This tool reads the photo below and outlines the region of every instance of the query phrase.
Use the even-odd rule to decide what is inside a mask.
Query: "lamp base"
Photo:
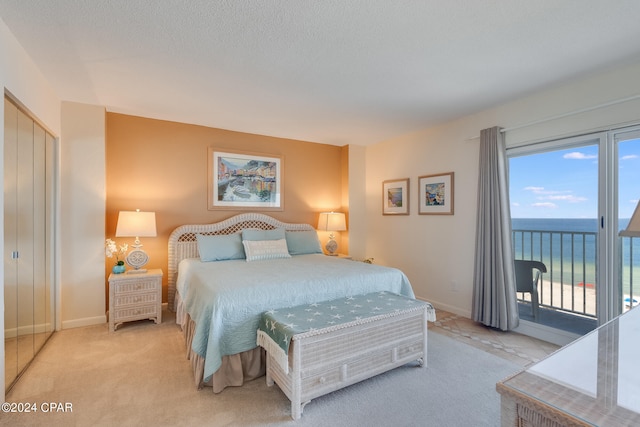
[[[142,266],[146,265],[149,259],[148,254],[143,250],[137,247],[127,254],[125,259],[128,264],[133,267],[134,271],[141,272],[147,272],[145,271],[140,271]]]
[[[325,249],[327,250],[327,254],[331,256],[335,256],[337,255],[336,250],[337,252],[338,245],[336,241],[331,238],[326,242]]]

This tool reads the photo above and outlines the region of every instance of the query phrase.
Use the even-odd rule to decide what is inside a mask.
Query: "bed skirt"
[[[229,386],[242,386],[245,381],[249,381],[265,375],[266,360],[265,351],[260,347],[237,354],[222,357],[222,366],[212,375],[212,377],[208,382],[204,383],[204,358],[199,355],[192,350],[192,342],[195,330],[195,322],[184,309],[180,296],[177,292],[175,296],[176,314],[176,323],[181,327],[185,341],[186,355],[187,359],[190,360],[196,386],[200,389],[204,387],[212,387],[213,393],[219,393]]]

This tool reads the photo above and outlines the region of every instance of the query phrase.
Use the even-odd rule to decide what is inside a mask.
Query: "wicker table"
[[[304,407],[310,400],[416,360],[423,366],[427,355],[427,320],[435,320],[433,308],[430,304],[386,292],[380,292],[268,312],[263,314],[257,342],[267,351],[267,383],[270,387],[276,382],[291,402],[291,415],[294,420],[300,418]],[[325,327],[309,327],[310,322],[317,326],[317,319],[327,315]],[[353,317],[340,314],[344,306]],[[297,323],[304,327],[302,332],[296,332]],[[283,338],[290,342],[282,348]],[[277,332],[279,326],[285,326]]]
[[[637,307],[611,321],[519,373],[497,384],[497,390],[501,395],[502,415],[502,426],[544,426],[548,427],[571,426],[640,426],[640,371],[636,368],[640,357],[640,311]]]
[[[151,269],[144,273],[135,273],[113,274],[109,275],[109,331],[113,332],[123,323],[137,320],[148,319],[153,320],[157,324],[162,323],[162,277],[163,273],[161,269]]]

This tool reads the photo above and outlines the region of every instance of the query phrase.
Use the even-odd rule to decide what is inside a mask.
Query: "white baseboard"
[[[62,329],[68,329],[80,327],[89,326],[107,323],[107,318],[105,314],[101,316],[91,317],[79,319],[75,319],[62,322]]]

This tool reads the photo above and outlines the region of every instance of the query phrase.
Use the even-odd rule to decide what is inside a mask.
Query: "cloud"
[[[552,195],[547,197],[547,199],[551,200],[555,200],[566,201],[572,203],[577,203],[587,201],[587,198],[573,195]]]
[[[583,154],[585,153],[577,152],[572,152],[564,155],[563,158],[568,159],[584,160],[593,159],[597,159],[597,155]]]
[[[623,156],[619,159],[621,160],[627,160],[634,159],[638,158],[638,156],[634,154],[630,155]]]
[[[524,189],[538,196],[536,198],[541,201],[534,203],[529,206],[536,208],[552,209],[556,209],[560,206],[553,202],[579,203],[587,201],[588,198],[571,194],[571,190],[559,191],[555,191],[545,190],[545,188],[540,186],[529,186]]]
[[[534,207],[547,208],[553,209],[557,208],[557,205],[553,203],[549,202],[540,202],[538,203],[534,203],[530,206]]]
[[[539,194],[543,192],[544,191],[544,187],[528,186],[529,187],[525,187],[524,190],[533,192],[534,193]]]
[[[564,194],[570,193],[570,190],[558,191],[547,190],[546,191],[544,187],[531,186],[529,186],[524,188],[524,190],[529,191],[530,191],[535,194],[543,195]]]

